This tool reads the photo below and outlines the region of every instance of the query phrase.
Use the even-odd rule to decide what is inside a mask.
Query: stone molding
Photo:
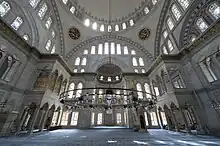
[[[90,44],[95,41],[99,40],[100,41],[104,40],[113,39],[128,43],[130,45],[135,48],[140,50],[144,53],[146,54],[147,58],[151,61],[153,61],[153,56],[152,54],[148,52],[148,50],[141,45],[135,42],[128,38],[122,36],[110,35],[102,35],[104,36],[100,36],[94,37],[83,42],[79,44],[74,48],[66,55],[65,60],[68,61],[74,54],[74,53],[80,49],[84,48],[85,46]]]

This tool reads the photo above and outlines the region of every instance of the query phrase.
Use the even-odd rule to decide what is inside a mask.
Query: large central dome
[[[110,0],[112,20],[120,19],[129,15],[129,13],[135,12],[135,9],[141,7],[143,3],[141,3],[146,1],[144,0]],[[78,4],[83,7],[86,12],[91,13],[91,15],[96,17],[99,19],[109,20],[109,15],[108,11],[109,7],[109,0],[78,0]]]

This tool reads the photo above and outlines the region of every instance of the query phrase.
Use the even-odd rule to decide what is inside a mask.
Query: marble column
[[[40,109],[39,107],[35,107],[37,108],[33,111],[33,115],[31,119],[30,124],[28,128],[28,133],[32,133],[33,132],[35,123]]]
[[[170,110],[172,120],[173,120],[175,126],[175,130],[178,131],[180,131],[178,124],[178,123],[175,116],[173,112],[173,110]]]
[[[27,108],[26,110],[25,108],[24,113],[21,118],[20,124],[18,128],[18,131],[21,131],[24,124],[26,120],[28,113]]]
[[[185,114],[183,110],[181,108],[180,110],[181,114],[184,121],[186,127],[185,128],[189,134],[190,132],[191,134],[191,129],[185,116]]]
[[[41,124],[42,124],[45,113],[45,110],[41,110],[40,109],[39,114],[41,114],[38,122],[38,127],[40,130]]]
[[[42,122],[40,128],[39,126],[40,131],[44,131],[43,130],[45,126],[46,121],[47,121],[49,110],[47,110],[44,115],[43,118]]]
[[[163,125],[164,125],[161,114],[161,110],[158,110],[158,117],[161,124],[161,129],[163,129]]]

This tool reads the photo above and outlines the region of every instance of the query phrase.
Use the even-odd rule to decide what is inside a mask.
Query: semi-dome
[[[114,20],[126,17],[130,14],[136,11],[137,9],[142,7],[145,2],[145,0],[109,0],[111,1],[107,0],[78,0],[78,4],[83,7],[86,12],[91,12],[91,15],[101,19],[109,20],[109,5],[110,7],[111,15],[111,19]],[[108,4],[110,3],[110,5]],[[122,8],[123,6],[123,10]]]

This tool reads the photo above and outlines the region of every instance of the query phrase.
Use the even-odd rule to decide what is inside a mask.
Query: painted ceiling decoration
[[[73,38],[71,39],[76,40],[80,38],[81,34],[79,30],[80,29],[78,29],[75,27],[71,27],[69,30],[69,34],[70,38]]]
[[[141,29],[138,35],[140,40],[144,40],[143,41],[149,38],[150,37],[150,33],[151,33],[150,29],[146,28],[142,28],[144,29]]]

